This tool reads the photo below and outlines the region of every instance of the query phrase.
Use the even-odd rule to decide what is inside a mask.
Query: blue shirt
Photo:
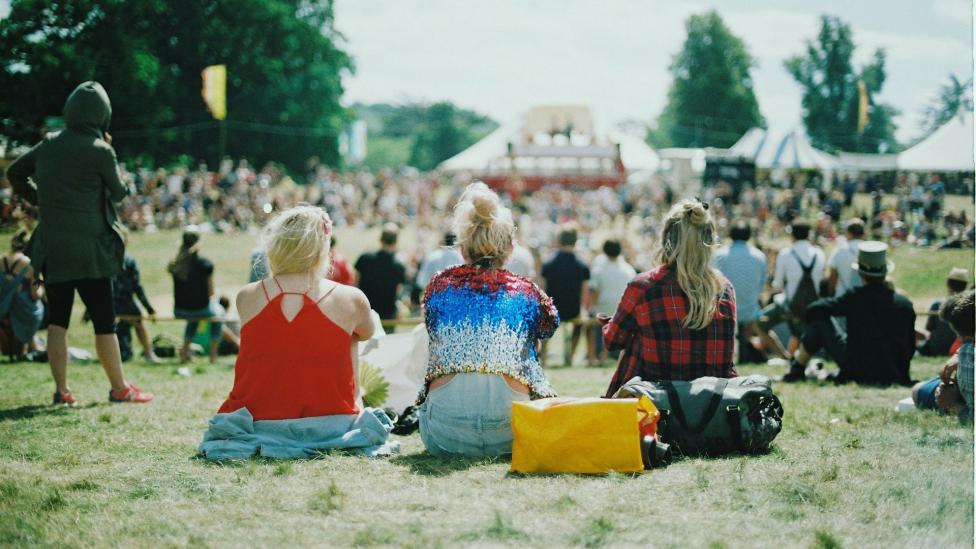
[[[972,339],[966,339],[962,344],[957,352],[959,362],[957,370],[957,381],[960,392],[966,404],[968,417],[973,417],[974,400],[974,343]]]
[[[721,248],[715,253],[714,260],[715,266],[732,284],[736,297],[736,310],[738,323],[745,323],[757,320],[762,312],[759,304],[760,294],[765,285],[767,277],[767,258],[762,252],[743,241],[734,241],[731,246]]]

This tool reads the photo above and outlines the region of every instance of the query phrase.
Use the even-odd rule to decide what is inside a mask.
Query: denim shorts
[[[929,410],[940,410],[935,397],[936,390],[941,382],[940,377],[937,377],[924,381],[917,390],[915,402],[917,408]]]
[[[475,373],[463,373],[456,375],[445,384],[430,391],[419,412],[421,438],[428,452],[436,456],[499,456],[511,453],[513,436],[511,426],[511,404],[515,401],[526,401],[530,399],[529,395],[513,390],[502,375]]]

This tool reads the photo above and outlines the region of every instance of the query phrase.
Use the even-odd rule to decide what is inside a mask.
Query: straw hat
[[[946,279],[949,280],[964,282],[969,282],[969,273],[967,269],[958,267],[953,267],[950,271]]]

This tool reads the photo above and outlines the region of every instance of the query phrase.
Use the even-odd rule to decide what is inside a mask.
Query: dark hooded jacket
[[[66,129],[48,136],[9,166],[6,173],[15,193],[38,207],[39,219],[26,252],[46,282],[54,283],[111,277],[121,272],[124,260],[124,243],[122,229],[115,206],[128,192],[120,177],[114,149],[102,139],[111,119],[111,106],[105,90],[96,82],[85,82],[77,87],[66,101],[64,112]]]

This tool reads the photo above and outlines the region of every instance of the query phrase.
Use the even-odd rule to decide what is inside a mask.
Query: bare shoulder
[[[243,322],[255,315],[263,307],[266,300],[265,294],[261,287],[261,282],[255,282],[245,285],[238,293],[236,299],[236,308]]]
[[[368,310],[370,307],[368,299],[365,295],[359,288],[342,284],[338,284],[332,294],[334,298],[342,302],[343,305],[351,309],[358,310],[364,309]]]

